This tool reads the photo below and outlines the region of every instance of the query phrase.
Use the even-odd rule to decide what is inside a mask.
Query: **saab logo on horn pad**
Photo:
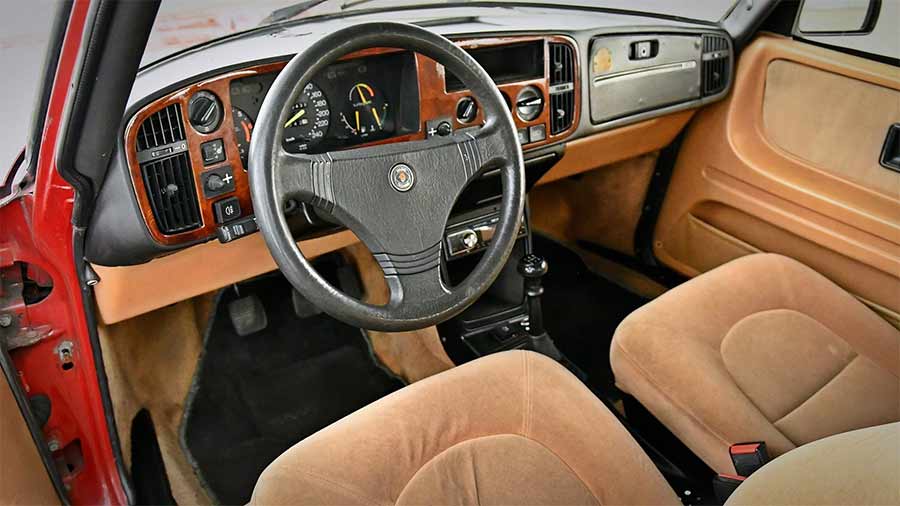
[[[415,182],[415,175],[411,167],[403,163],[399,163],[393,166],[389,174],[389,178],[391,185],[396,191],[403,192],[409,191],[413,186]]]

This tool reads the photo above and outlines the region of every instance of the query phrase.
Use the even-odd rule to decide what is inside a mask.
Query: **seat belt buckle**
[[[765,442],[750,442],[734,444],[729,447],[729,453],[737,475],[744,478],[748,477],[768,462],[769,458]]]
[[[713,478],[713,491],[719,505],[720,504],[724,504],[731,495],[746,478],[741,476],[723,474],[719,474]]]

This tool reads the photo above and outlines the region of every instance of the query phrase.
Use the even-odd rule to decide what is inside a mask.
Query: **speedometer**
[[[284,147],[286,151],[296,153],[305,152],[322,140],[327,133],[330,122],[330,111],[328,101],[321,89],[312,82],[305,86],[300,95],[298,102],[292,106],[284,126]]]

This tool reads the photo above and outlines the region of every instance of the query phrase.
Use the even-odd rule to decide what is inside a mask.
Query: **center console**
[[[491,287],[472,305],[457,316],[439,325],[438,330],[447,353],[457,364],[491,353],[525,346],[528,340],[527,332],[529,315],[522,275],[518,271],[519,262],[532,251],[527,207],[520,226],[518,237],[507,263]],[[463,281],[476,266],[493,238],[496,225],[499,220],[499,206],[502,189],[500,179],[496,174],[488,174],[467,188],[457,205],[448,223],[444,237],[442,274],[445,283],[453,286]]]

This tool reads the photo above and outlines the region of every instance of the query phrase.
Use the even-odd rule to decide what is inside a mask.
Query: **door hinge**
[[[27,274],[29,269],[26,265],[19,262],[4,261],[0,269],[0,337],[5,343],[8,350],[29,346],[54,335],[54,331],[50,325],[32,325],[28,312],[28,305],[25,294],[25,284],[29,278]],[[38,278],[38,284],[46,286],[50,283],[49,278],[44,271],[37,269],[31,269],[40,273],[33,276]],[[8,256],[0,254],[0,259]]]

